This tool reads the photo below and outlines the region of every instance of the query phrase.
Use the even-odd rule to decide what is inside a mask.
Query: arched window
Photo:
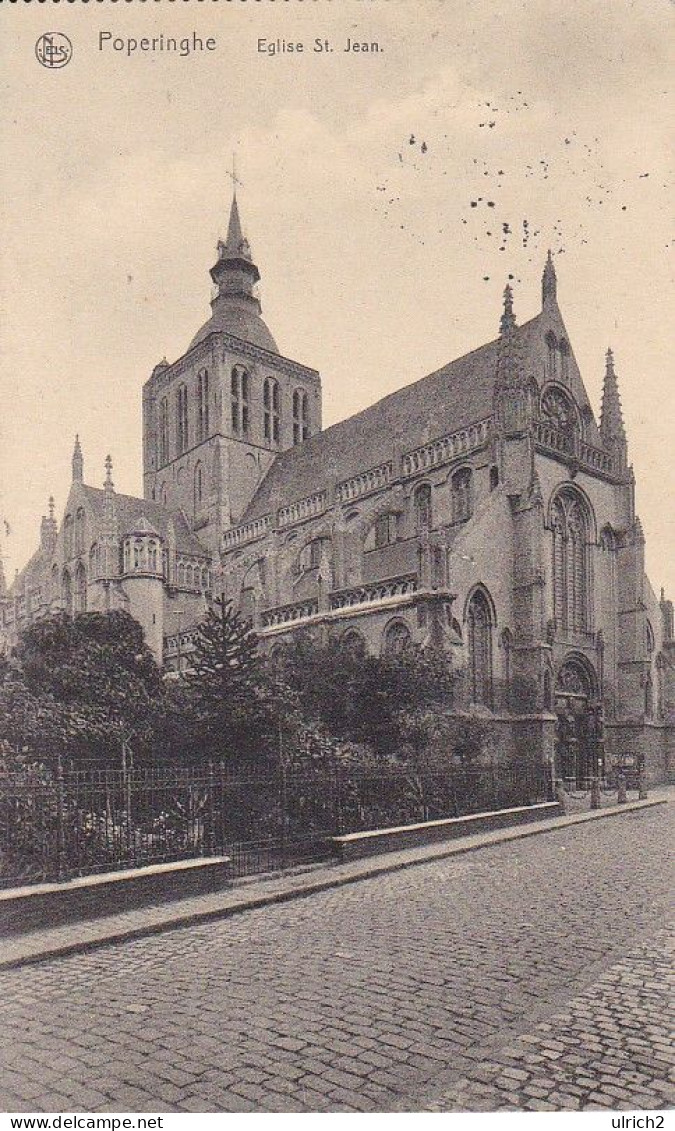
[[[58,565],[54,564],[52,568],[52,599],[56,600],[59,595],[59,572]]]
[[[131,569],[131,546],[128,540],[124,542],[123,555],[123,570],[125,574],[129,573]]]
[[[70,574],[68,570],[64,570],[62,577],[62,602],[65,610],[70,616],[73,612],[73,601],[72,582]]]
[[[264,438],[278,444],[280,437],[280,420],[281,416],[280,405],[280,389],[277,381],[272,378],[265,378],[263,393],[263,412]]]
[[[467,633],[469,654],[470,702],[492,707],[492,617],[490,605],[486,594],[478,588],[474,593],[469,603],[467,614]]]
[[[421,484],[416,490],[414,495],[415,527],[417,532],[431,529],[433,523],[432,506],[432,487],[428,484]]]
[[[177,569],[177,581],[179,586],[185,585],[185,564],[179,561]]]
[[[302,390],[295,390],[293,394],[293,440],[294,446],[308,438],[309,432],[309,421],[308,398],[307,393]]]
[[[85,540],[85,512],[83,508],[79,507],[76,512],[75,529],[75,553],[80,554],[84,552]]]
[[[188,588],[193,588],[193,568],[192,564],[188,563],[185,570],[185,583]]]
[[[158,567],[158,550],[157,543],[152,539],[148,544],[148,570],[153,573],[157,573]]]
[[[74,522],[72,514],[69,514],[65,517],[63,525],[64,547],[64,555],[67,560],[73,556],[73,536]]]
[[[541,399],[540,414],[542,421],[550,425],[571,442],[573,438],[579,431],[579,418],[575,405],[571,398],[562,388],[553,386],[544,390]]]
[[[548,331],[545,337],[546,348],[547,352],[546,363],[546,372],[549,380],[554,380],[556,376],[557,346],[557,341],[555,335],[552,331]]]
[[[194,516],[197,517],[202,507],[203,499],[204,476],[202,463],[198,462],[194,471]]]
[[[329,553],[330,545],[330,539],[324,537],[314,539],[305,545],[299,553],[297,561],[297,569],[298,573],[303,573],[309,570],[318,569],[321,565],[323,557]]]
[[[139,570],[144,568],[144,546],[142,540],[138,539],[134,541],[133,550],[133,570]]]
[[[452,516],[453,522],[465,521],[471,517],[473,508],[472,491],[472,474],[470,468],[462,468],[453,475],[451,483],[452,505]]]
[[[383,653],[388,656],[394,656],[402,654],[411,644],[411,634],[406,624],[400,621],[395,621],[388,626],[385,632]]]
[[[177,452],[179,455],[188,449],[188,394],[186,384],[182,384],[177,388],[176,399],[177,410],[176,429]]]
[[[204,592],[208,592],[210,590],[209,577],[209,572],[207,567],[203,567],[201,573],[201,587]]]
[[[89,573],[92,579],[96,578],[100,576],[100,558],[98,544],[95,544],[91,546],[89,553]]]
[[[401,515],[397,512],[388,512],[378,516],[368,532],[364,545],[366,551],[383,548],[398,541],[401,527]]]
[[[493,466],[490,468],[489,479],[490,491],[495,490],[499,485],[499,471],[497,466]]]
[[[159,431],[158,462],[159,466],[163,466],[169,462],[169,407],[168,400],[165,396],[160,402],[159,411]]]
[[[340,647],[355,657],[360,657],[366,655],[366,646],[365,641],[361,633],[354,629],[348,629],[342,636],[340,640]]]
[[[561,368],[561,377],[565,382],[569,382],[569,363],[570,349],[569,344],[566,339],[561,339],[559,343],[559,348]]]
[[[208,370],[204,369],[198,373],[198,439],[200,442],[206,440],[209,435],[209,375]]]
[[[575,491],[563,490],[556,497],[552,506],[553,551],[552,556],[553,591],[554,614],[557,627],[566,633],[583,633],[590,629],[590,597],[589,568],[590,519],[587,504]]]
[[[163,506],[167,506],[168,494],[167,484],[163,483],[160,489],[160,499]]]
[[[645,681],[645,718],[653,718],[654,712],[654,693],[652,675],[648,671]]]
[[[86,612],[87,606],[87,578],[84,565],[80,562],[77,568],[75,578],[75,586],[73,606],[75,613],[82,613]]]
[[[231,375],[231,411],[232,429],[235,434],[241,434],[245,436],[248,434],[250,421],[249,402],[250,378],[248,371],[243,366],[234,366]]]

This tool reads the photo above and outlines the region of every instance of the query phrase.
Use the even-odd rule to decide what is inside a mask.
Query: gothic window
[[[188,563],[186,567],[185,574],[185,582],[188,589],[193,587],[193,565]]]
[[[550,387],[544,390],[541,401],[541,417],[544,422],[549,424],[559,432],[564,434],[571,435],[578,431],[578,418],[573,402],[566,392],[558,387]]]
[[[58,565],[54,564],[52,568],[52,599],[57,599],[59,595],[59,574]]]
[[[293,394],[293,442],[295,446],[306,439],[309,434],[309,421],[308,398],[307,393],[301,390],[295,390]]]
[[[203,441],[207,439],[209,435],[209,375],[208,370],[204,369],[198,373],[198,440]]]
[[[401,516],[395,512],[388,512],[377,517],[368,534],[364,549],[369,550],[383,548],[396,542],[399,537]]]
[[[75,579],[74,602],[73,600],[74,612],[78,613],[82,613],[86,612],[87,606],[87,580],[85,568],[83,564],[79,563],[76,572]]]
[[[553,551],[552,561],[554,614],[557,627],[566,633],[583,633],[590,629],[590,600],[589,565],[590,520],[587,505],[575,492],[562,490],[554,501],[552,509]]]
[[[411,643],[411,635],[407,625],[399,620],[390,624],[385,631],[384,642],[384,654],[388,656],[395,656],[400,655],[410,647]]]
[[[74,522],[72,514],[68,514],[65,518],[63,523],[64,545],[64,555],[66,559],[72,558],[73,552],[73,536]]]
[[[157,573],[158,563],[158,552],[157,543],[152,539],[148,544],[148,568],[150,572]]]
[[[415,520],[415,525],[417,532],[431,529],[432,525],[432,490],[430,484],[422,484],[416,490],[414,496]]]
[[[138,570],[142,569],[144,564],[143,542],[139,539],[134,541],[133,550],[133,569]]]
[[[475,591],[469,603],[467,615],[470,691],[471,702],[488,706],[492,706],[492,618],[490,605],[486,594],[480,589]]]
[[[329,539],[325,538],[316,538],[305,545],[298,556],[298,572],[302,573],[312,569],[317,569],[320,567],[323,555],[328,551]]]
[[[451,483],[452,505],[452,516],[453,522],[465,521],[471,517],[473,507],[472,496],[472,474],[470,468],[462,468],[453,475]]]
[[[183,384],[178,387],[176,397],[177,411],[176,430],[177,452],[179,455],[186,451],[188,446],[188,397],[186,385]]]
[[[201,573],[201,587],[204,592],[208,592],[210,588],[209,579],[209,572],[207,567],[203,567]]]
[[[125,541],[124,545],[123,554],[123,569],[125,574],[129,573],[131,568],[131,547],[129,542]]]
[[[76,513],[75,528],[75,553],[80,554],[84,552],[85,538],[85,513],[83,508],[79,507]]]
[[[565,339],[561,339],[559,343],[559,347],[561,371],[562,381],[569,382],[569,366],[570,348],[568,343]]]
[[[263,393],[263,412],[264,438],[278,444],[280,436],[280,389],[277,381],[271,378],[265,378]]]
[[[546,365],[548,380],[554,380],[556,376],[557,344],[555,335],[551,330],[545,335],[545,340],[547,351],[547,360]]]
[[[651,673],[647,673],[644,690],[645,694],[645,718],[652,718],[654,714],[654,697],[653,682]]]
[[[185,586],[185,564],[179,561],[177,569],[177,581],[179,586]]]
[[[249,409],[249,388],[250,380],[248,371],[243,366],[237,366],[232,370],[231,379],[231,407],[232,429],[235,434],[248,434],[250,420]]]
[[[648,620],[646,623],[646,641],[647,651],[651,661],[655,648],[655,641],[653,629],[651,624]]]
[[[168,491],[166,483],[163,483],[160,490],[160,499],[163,506],[167,506],[168,495]]]
[[[195,468],[194,475],[194,513],[196,519],[201,509],[203,501],[204,474],[201,462],[198,462]]]
[[[68,570],[64,570],[62,578],[62,601],[64,609],[68,615],[72,615],[73,611],[73,601],[72,582],[70,574]]]
[[[490,491],[494,490],[498,487],[499,483],[499,471],[497,466],[491,466],[489,476],[489,481]]]
[[[364,638],[356,629],[348,629],[342,636],[340,640],[340,647],[355,657],[360,657],[366,655],[366,647]]]
[[[159,411],[159,441],[158,460],[159,466],[163,466],[169,462],[169,407],[168,400],[165,396],[160,402]]]

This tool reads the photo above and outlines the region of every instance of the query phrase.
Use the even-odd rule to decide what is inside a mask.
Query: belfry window
[[[452,516],[453,522],[467,521],[471,516],[473,508],[472,495],[472,474],[470,468],[462,468],[453,475],[451,483],[452,503]]]
[[[235,434],[248,435],[250,418],[249,409],[249,372],[241,366],[237,366],[232,370],[231,379],[231,411],[232,429]]]
[[[181,454],[188,449],[188,397],[186,385],[183,384],[178,387],[176,397],[177,412],[176,429],[177,453]]]
[[[265,378],[263,390],[263,412],[264,438],[278,444],[280,437],[280,389],[277,381],[271,378]]]
[[[479,589],[474,592],[469,603],[467,614],[470,692],[471,702],[492,707],[492,617],[490,605],[486,594]]]
[[[209,375],[208,370],[204,369],[198,373],[198,439],[200,442],[206,440],[209,435]]]
[[[554,613],[556,624],[561,631],[571,633],[582,633],[590,629],[589,543],[590,519],[586,504],[576,492],[560,491],[553,504],[551,519],[553,536],[552,564]]]
[[[159,408],[159,435],[158,458],[159,467],[165,465],[169,460],[169,407],[167,398],[166,397],[161,400]]]
[[[293,394],[293,442],[295,446],[305,440],[309,435],[309,424],[308,401],[307,393],[302,390],[295,390]]]

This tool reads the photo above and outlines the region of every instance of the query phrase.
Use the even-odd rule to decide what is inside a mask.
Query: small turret
[[[57,536],[58,530],[54,512],[55,505],[53,496],[49,497],[49,512],[48,516],[43,516],[41,522],[40,543],[41,547],[47,554],[52,555],[56,546]]]
[[[619,470],[625,470],[627,463],[627,439],[623,419],[617,376],[614,367],[614,356],[610,347],[606,354],[606,367],[603,388],[600,424],[600,434],[604,446],[612,452],[617,462]]]
[[[557,277],[551,251],[549,249],[542,277],[542,309],[546,309],[552,306],[557,306]]]
[[[505,433],[520,432],[528,426],[528,405],[529,401],[528,386],[525,376],[521,344],[513,306],[513,292],[508,284],[504,291],[504,304],[500,322],[500,333],[497,350],[497,370],[495,388],[495,415]]]
[[[83,456],[78,434],[76,435],[72,460],[72,481],[83,483]]]

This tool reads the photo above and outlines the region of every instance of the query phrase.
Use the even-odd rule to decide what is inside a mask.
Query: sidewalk
[[[232,915],[273,904],[285,902],[390,872],[506,842],[555,831],[576,824],[635,813],[667,802],[673,794],[672,788],[664,787],[653,791],[647,801],[632,801],[624,805],[560,817],[468,836],[445,842],[389,853],[344,864],[327,863],[288,873],[256,878],[212,894],[196,896],[171,903],[148,907],[93,920],[37,931],[4,941],[0,958],[0,969],[12,968],[59,956],[63,956]]]

